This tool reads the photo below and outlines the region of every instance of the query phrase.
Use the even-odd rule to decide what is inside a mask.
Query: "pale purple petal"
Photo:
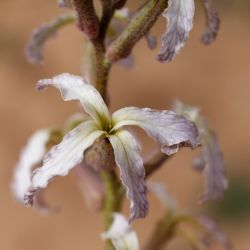
[[[203,146],[203,152],[202,156],[204,160],[205,164],[204,168],[205,184],[205,190],[200,199],[201,202],[204,202],[208,200],[214,200],[218,199],[222,197],[225,190],[228,186],[228,181],[226,177],[225,170],[223,155],[220,148],[217,138],[214,132],[210,130],[206,130],[208,131],[201,133],[201,143]]]
[[[228,182],[226,177],[223,156],[216,136],[214,132],[209,128],[207,123],[204,117],[199,114],[199,108],[190,106],[184,104],[177,100],[174,105],[174,110],[178,113],[183,115],[195,123],[199,131],[200,142],[202,146],[202,154],[197,158],[195,158],[194,165],[197,170],[204,172],[205,180],[205,190],[203,194],[200,199],[201,202],[204,202],[210,199],[216,199],[220,198],[223,194],[228,185]]]
[[[184,45],[186,41],[193,26],[193,18],[195,10],[194,0],[169,0],[169,7],[164,11],[163,16],[167,19],[168,27],[166,32],[162,38],[162,46],[160,51],[158,55],[158,60],[166,63],[170,62],[181,49]]]
[[[69,132],[63,139],[61,143],[53,147],[45,156],[43,162],[43,166],[37,169],[33,173],[32,182],[31,186],[25,196],[25,201],[26,205],[32,205],[34,196],[40,189],[44,189],[48,184],[50,180],[56,176],[63,176],[67,175],[69,171],[83,160],[84,151],[94,143],[94,141],[104,134],[104,132],[99,130],[93,121],[86,121],[78,126],[74,129]]]
[[[69,74],[70,73],[64,73],[51,78],[53,79],[48,79],[40,80],[37,85],[38,90],[44,89],[49,86],[57,87],[61,93],[62,97],[65,101],[78,100],[82,105],[86,112],[99,124],[110,123],[110,115],[107,107],[103,99],[99,93],[92,85],[85,81],[82,77]]]
[[[119,130],[114,135],[110,135],[109,139],[113,147],[115,156],[116,163],[120,170],[121,174],[121,179],[123,184],[126,188],[128,197],[130,201],[130,212],[131,212],[129,220],[130,222],[135,219],[142,218],[146,216],[148,211],[148,203],[146,197],[146,187],[144,182],[145,172],[143,165],[143,161],[140,154],[140,148],[138,143],[131,133],[125,130]]]
[[[203,34],[201,40],[203,43],[207,45],[213,42],[216,38],[217,37],[220,26],[220,19],[218,15],[217,11],[214,10],[211,5],[213,5],[212,4],[211,0],[202,0],[203,3],[206,16],[206,26]]]
[[[71,0],[58,0],[57,3],[58,1],[58,6],[61,7],[72,8],[72,5]]]
[[[102,233],[102,239],[110,239],[115,247],[116,250],[129,250],[127,249],[136,250],[140,250],[139,245],[138,238],[136,233],[131,227],[124,216],[123,215],[119,213],[115,213],[113,216],[113,222],[111,226],[107,232]]]
[[[50,129],[43,129],[39,130],[33,134],[26,145],[23,149],[21,153],[20,158],[16,166],[15,166],[13,182],[12,183],[12,191],[17,201],[24,204],[24,195],[28,190],[31,184],[31,178],[32,168],[37,164],[41,162],[46,152],[46,143],[48,142],[50,135]]]
[[[120,127],[128,125],[135,125],[140,127],[145,130],[147,134],[157,141],[161,146],[162,152],[163,152],[169,155],[176,153],[180,147],[187,146],[194,148],[198,145],[198,131],[194,123],[189,121],[184,117],[177,114],[171,111],[160,111],[147,108],[142,109],[135,107],[127,107],[129,108],[124,108],[117,111],[113,114],[112,119],[114,125],[113,130],[119,129]]]
[[[86,204],[90,209],[95,210],[101,210],[104,196],[104,186],[100,176],[99,172],[96,171],[91,167],[84,163],[80,164],[76,167],[76,174],[78,181],[79,187],[84,197]]]
[[[62,27],[75,21],[75,16],[71,14],[66,15],[60,16],[51,21],[50,23],[44,24],[33,31],[32,36],[32,37],[25,50],[27,58],[31,63],[42,63],[43,60],[43,56],[42,51],[45,44],[48,39],[55,36],[58,30]]]

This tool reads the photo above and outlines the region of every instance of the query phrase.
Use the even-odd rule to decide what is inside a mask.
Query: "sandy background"
[[[51,40],[46,48],[44,65],[29,65],[24,56],[23,49],[33,28],[50,19],[60,12],[53,1],[23,0],[1,0],[0,9],[0,132],[0,250],[64,250],[101,249],[102,243],[99,238],[102,228],[100,221],[100,215],[87,209],[75,181],[74,173],[64,178],[59,178],[51,184],[46,193],[47,199],[54,205],[60,204],[63,209],[60,213],[48,216],[42,216],[35,210],[25,208],[15,203],[11,195],[9,186],[11,181],[13,168],[22,147],[31,133],[37,129],[50,126],[60,126],[70,114],[81,109],[74,103],[64,103],[54,89],[39,94],[33,87],[37,80],[63,72],[79,74],[82,54],[81,44],[83,39],[73,26],[68,27],[61,31],[57,39]],[[229,176],[237,175],[249,182],[250,158],[249,150],[250,106],[250,9],[248,1],[229,1],[226,8],[224,4],[226,0],[217,5],[221,12],[222,26],[217,42],[207,48],[198,41],[203,30],[204,18],[200,7],[197,12],[194,29],[186,46],[174,62],[168,65],[162,65],[155,61],[157,50],[149,51],[143,39],[134,50],[136,66],[129,71],[117,66],[113,68],[109,87],[112,103],[112,110],[132,105],[162,109],[168,109],[174,97],[190,104],[199,105],[218,134],[224,153]],[[189,211],[201,209],[196,202],[203,186],[203,178],[191,169],[192,156],[197,153],[183,150],[177,156],[166,164],[152,179],[166,183],[170,192],[174,194],[181,206]],[[250,230],[249,218],[245,217],[244,222],[222,221],[223,228],[231,237],[238,250],[250,250],[249,236]],[[135,227],[138,231],[142,242],[150,232],[151,227],[160,214],[161,208],[155,198],[150,197],[151,206],[149,217],[145,220],[135,222]],[[152,32],[159,37],[166,24],[162,17]],[[140,132],[139,136],[145,143],[145,153],[149,152],[151,144],[144,134]],[[185,245],[180,246],[178,242],[168,249],[190,249]],[[135,6],[137,1],[129,0],[129,4]]]

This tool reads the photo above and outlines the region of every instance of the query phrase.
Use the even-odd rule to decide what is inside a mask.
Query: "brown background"
[[[63,72],[79,74],[82,54],[82,37],[73,26],[63,29],[56,39],[50,41],[45,50],[45,63],[41,66],[28,64],[22,52],[33,28],[50,19],[62,11],[56,7],[55,1],[13,0],[0,0],[0,112],[1,116],[0,143],[0,250],[64,250],[101,249],[102,243],[99,238],[102,228],[100,221],[100,215],[88,210],[77,187],[73,173],[64,178],[59,178],[51,184],[45,196],[53,204],[61,204],[62,210],[59,214],[42,216],[35,210],[25,208],[15,203],[10,192],[10,185],[13,168],[22,147],[31,133],[37,129],[50,126],[60,126],[71,113],[82,110],[74,103],[64,103],[54,89],[41,93],[36,92],[34,86],[37,80]],[[134,50],[136,65],[132,70],[126,70],[118,66],[113,67],[109,88],[112,101],[112,110],[131,105],[167,109],[175,97],[187,103],[200,106],[213,127],[218,133],[230,176],[240,173],[245,176],[249,176],[249,164],[250,160],[249,149],[250,138],[249,134],[250,122],[250,51],[249,4],[245,1],[222,1],[218,7],[221,13],[222,26],[218,41],[211,46],[207,47],[200,44],[199,39],[203,30],[204,20],[202,10],[198,7],[194,29],[186,46],[174,62],[168,65],[159,64],[155,59],[158,49],[150,52],[142,40]],[[196,201],[203,188],[203,179],[191,169],[192,156],[197,153],[184,150],[163,167],[152,179],[166,183],[169,190],[176,198],[181,206],[189,211],[198,210]],[[250,228],[249,219],[242,223],[224,223],[223,229],[229,233],[238,250],[250,250],[249,238]],[[150,197],[150,213],[146,220],[134,222],[135,226],[138,230],[142,243],[150,231],[151,227],[162,211],[159,204],[155,198]],[[152,32],[159,37],[165,28],[165,22],[162,17]],[[143,133],[139,133],[141,140],[145,142],[146,154],[152,145]],[[180,249],[181,242],[172,245],[172,249]],[[130,5],[137,6],[136,1],[128,1]],[[181,249],[188,249],[185,244]]]

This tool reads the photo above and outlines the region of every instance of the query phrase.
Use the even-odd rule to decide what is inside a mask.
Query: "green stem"
[[[99,92],[103,98],[106,103],[108,104],[108,95],[107,91],[108,77],[110,72],[111,66],[111,65],[105,58],[105,46],[103,42],[98,39],[97,40],[93,40],[92,43],[94,47],[95,51],[95,56],[96,68],[95,66],[96,74],[95,80],[96,87]]]
[[[114,171],[109,172],[104,170],[101,174],[105,189],[105,194],[102,212],[103,214],[103,218],[104,230],[107,231],[112,223],[113,217],[114,212],[117,212],[121,210],[121,207],[124,194],[124,191],[122,187],[119,179]],[[108,250],[114,250],[114,247],[109,239],[105,242],[105,249]]]
[[[148,0],[137,12],[131,21],[128,26],[124,31],[109,47],[106,55],[110,62],[113,63],[123,58],[126,58],[131,52],[136,43],[144,36],[148,33],[157,20],[161,14],[166,8],[168,4],[168,0]]]
[[[173,220],[173,214],[170,212],[166,211],[162,219],[160,219],[156,225],[154,230],[149,240],[143,250],[153,250],[151,249],[157,250],[161,250],[167,242],[167,241],[171,240],[173,236],[175,231],[176,225]]]

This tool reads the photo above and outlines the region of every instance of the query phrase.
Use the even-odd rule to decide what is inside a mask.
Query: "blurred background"
[[[198,1],[194,28],[185,47],[171,64],[165,65],[158,63],[155,59],[159,47],[153,51],[149,51],[144,40],[139,42],[133,52],[136,62],[135,67],[129,70],[116,66],[112,70],[109,88],[112,110],[127,106],[150,107],[160,109],[168,109],[175,97],[186,103],[199,106],[217,133],[224,153],[227,170],[231,185],[221,203],[199,206],[196,201],[203,189],[203,177],[192,170],[192,157],[199,153],[184,149],[166,164],[153,176],[154,180],[164,183],[177,200],[180,207],[187,211],[196,212],[202,211],[218,220],[222,228],[230,237],[237,250],[250,250],[250,183],[249,153],[250,137],[249,133],[250,123],[250,4],[248,0],[221,0],[215,1],[222,20],[220,33],[216,42],[208,47],[201,44],[200,39],[204,25],[204,15]],[[66,11],[58,9],[55,1],[22,0],[0,0],[0,112],[1,116],[0,147],[0,250],[43,250],[58,249],[63,250],[102,249],[100,235],[102,231],[101,216],[96,212],[88,210],[77,186],[73,172],[66,177],[56,179],[46,191],[46,197],[52,204],[61,206],[61,212],[47,216],[43,216],[33,209],[25,208],[15,202],[10,191],[13,168],[18,159],[20,150],[30,135],[39,128],[54,126],[61,126],[70,114],[81,110],[77,104],[63,102],[57,91],[52,89],[39,93],[35,89],[36,81],[63,72],[81,74],[83,36],[72,25],[61,30],[56,38],[49,41],[45,49],[44,65],[32,65],[27,62],[24,53],[24,48],[30,37],[32,29]],[[147,219],[134,222],[142,243],[150,233],[153,225],[162,212],[161,207],[156,199],[150,196],[150,212]],[[151,32],[159,38],[165,29],[165,19],[162,17]],[[144,154],[148,154],[153,144],[141,131],[138,136],[144,144]],[[177,240],[167,249],[189,249],[186,244]],[[128,5],[134,9],[144,1],[129,0]]]

